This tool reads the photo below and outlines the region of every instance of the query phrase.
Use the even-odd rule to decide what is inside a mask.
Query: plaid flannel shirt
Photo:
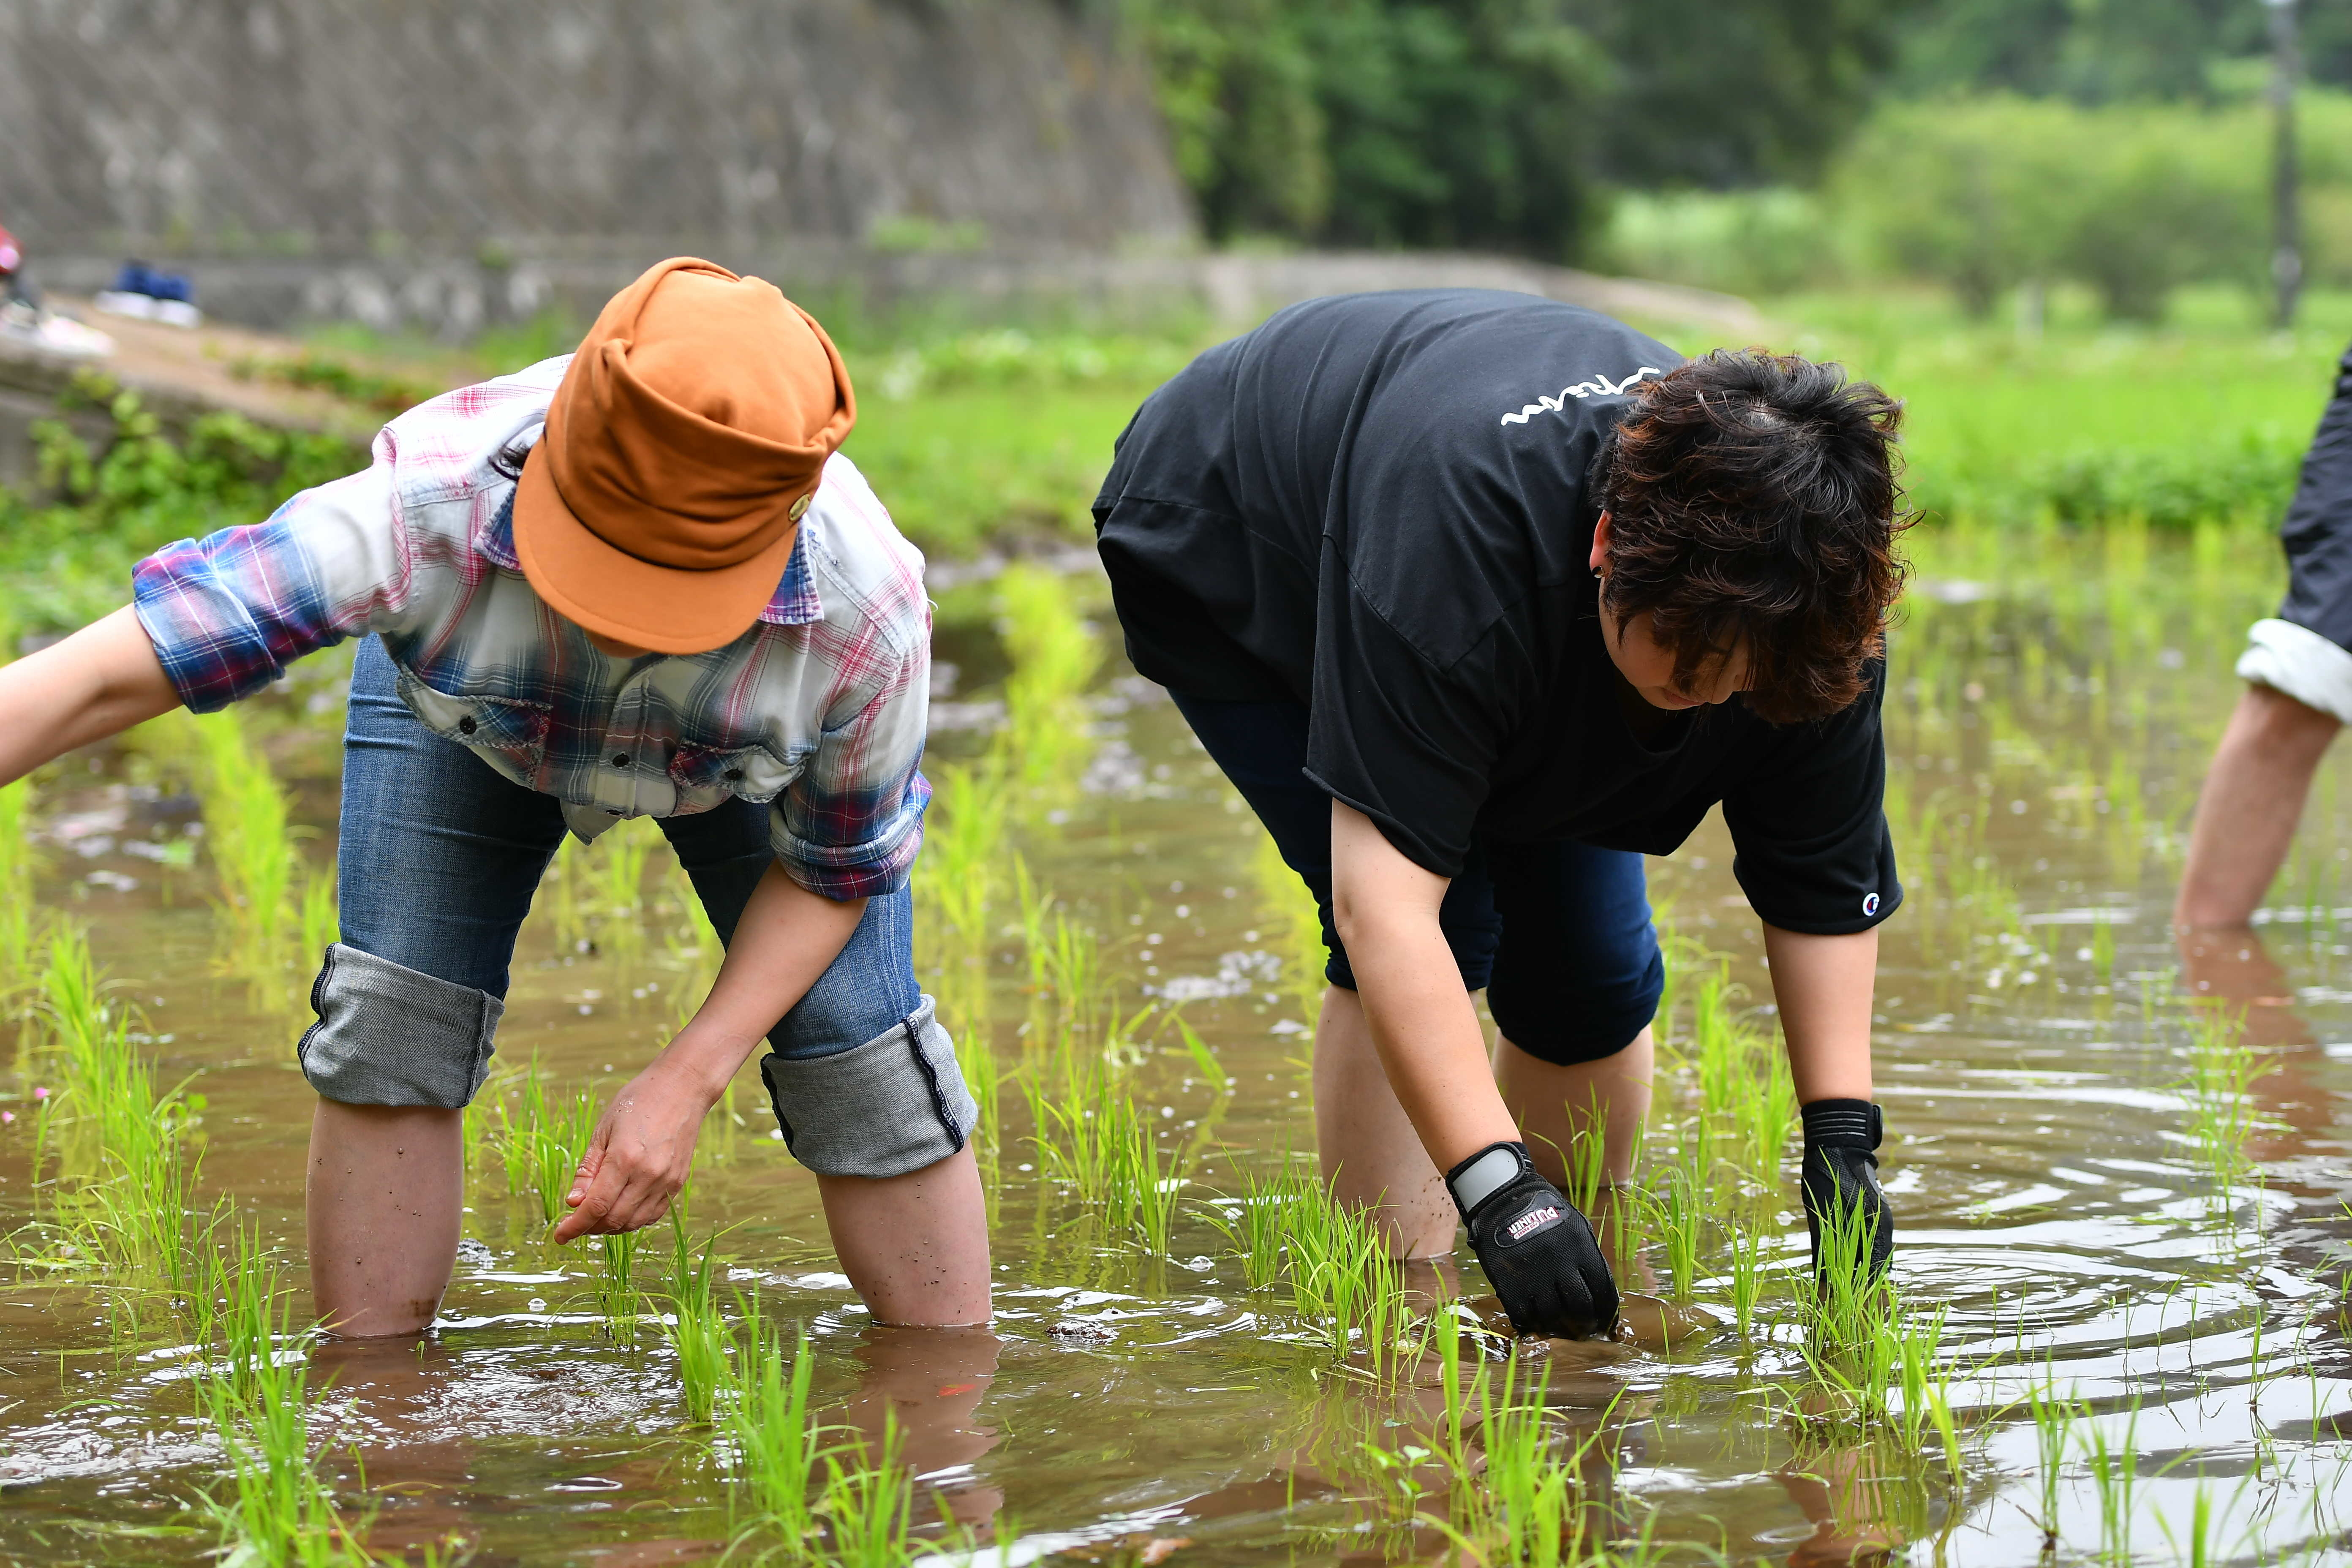
[[[214,710],[275,680],[292,659],[354,636],[379,634],[397,666],[399,695],[424,723],[515,782],[561,799],[572,828],[586,838],[623,816],[696,814],[736,797],[769,805],[773,852],[801,886],[839,900],[900,888],[919,851],[929,786],[917,770],[927,725],[929,615],[919,558],[847,458],[829,460],[777,592],[752,628],[713,653],[611,658],[541,601],[520,571],[510,535],[514,481],[569,356],[433,399],[390,422],[377,437],[370,468],[295,496],[266,521],[164,546],[134,569],[135,608],[183,701],[198,712]]]

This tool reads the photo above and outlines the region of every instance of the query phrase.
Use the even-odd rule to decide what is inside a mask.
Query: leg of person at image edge
[[[362,648],[353,677],[339,850],[343,940],[329,949],[311,995],[318,1020],[300,1041],[301,1068],[320,1096],[310,1150],[309,1229],[316,1310],[329,1328],[350,1336],[411,1333],[430,1322],[453,1269],[462,1208],[461,1110],[487,1077],[517,932],[541,876],[567,828],[559,802],[513,784],[419,723],[394,694],[392,663],[373,638]],[[907,892],[870,899],[845,944],[772,1032],[762,1070],[793,1153],[814,1171],[841,1264],[878,1321],[915,1325],[971,1324],[987,1320],[989,1261],[982,1187],[967,1140],[976,1115],[946,1035],[913,979]],[[763,809],[740,801],[715,811],[661,822],[724,941],[772,865]]]
[[[1466,990],[1485,989],[1498,1031],[1494,1076],[1524,1145],[1496,1144],[1448,1173],[1438,1172],[1387,1078],[1334,914],[1331,800],[1304,776],[1307,710],[1292,703],[1217,702],[1172,693],[1203,746],[1260,818],[1318,901],[1330,962],[1315,1038],[1314,1096],[1321,1167],[1339,1201],[1379,1211],[1400,1257],[1449,1254],[1465,1214],[1479,1245],[1486,1205],[1516,1198],[1520,1219],[1548,1208],[1576,1214],[1559,1190],[1569,1184],[1566,1152],[1597,1126],[1603,1138],[1603,1176],[1613,1186],[1630,1182],[1649,1107],[1655,1055],[1651,1024],[1664,980],[1640,855],[1573,844],[1484,845],[1446,889],[1438,921]],[[1834,1032],[1865,1043],[1859,1058],[1792,1036],[1790,1053],[1806,1130],[1802,1194],[1820,1266],[1820,1214],[1832,1205],[1861,1209],[1869,1268],[1883,1272],[1891,1255],[1894,1224],[1875,1176],[1882,1120],[1871,1101],[1866,1022]],[[1833,941],[1767,929],[1778,984],[1806,970],[1797,954]],[[1786,1014],[1822,1016],[1821,1000],[1783,997]],[[1601,1328],[1614,1317],[1614,1281],[1599,1280],[1607,1293]],[[1875,942],[1866,951],[1840,949],[1853,963],[1874,963]]]
[[[2347,350],[2281,530],[2291,578],[2278,616],[2255,623],[2235,672],[2249,683],[2225,731],[2201,792],[2175,912],[2175,925],[2186,929],[2245,926],[2286,858],[2315,773],[2340,727],[2352,718],[2352,352]]]

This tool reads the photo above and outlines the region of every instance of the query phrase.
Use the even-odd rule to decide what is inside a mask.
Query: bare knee
[[[2244,742],[2262,751],[2302,755],[2324,750],[2342,726],[2337,718],[2264,684],[2251,682],[2246,688],[2233,728]]]

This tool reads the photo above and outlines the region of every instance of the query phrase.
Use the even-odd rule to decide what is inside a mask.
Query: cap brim
[[[790,561],[798,526],[787,528],[772,543],[744,562],[713,570],[685,570],[651,563],[614,547],[584,526],[564,503],[542,456],[543,442],[530,453],[518,485],[512,517],[515,549],[526,578],[549,607],[588,630],[653,652],[676,655],[697,654],[725,647],[751,628],[772,599]]]

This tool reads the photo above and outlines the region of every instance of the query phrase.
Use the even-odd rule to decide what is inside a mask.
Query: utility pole
[[[2300,68],[2295,0],[2266,0],[2273,59],[2269,96],[2273,116],[2273,244],[2271,269],[2275,290],[2274,321],[2282,329],[2294,325],[2303,277],[2299,209],[2298,153],[2295,129],[2294,93]]]

